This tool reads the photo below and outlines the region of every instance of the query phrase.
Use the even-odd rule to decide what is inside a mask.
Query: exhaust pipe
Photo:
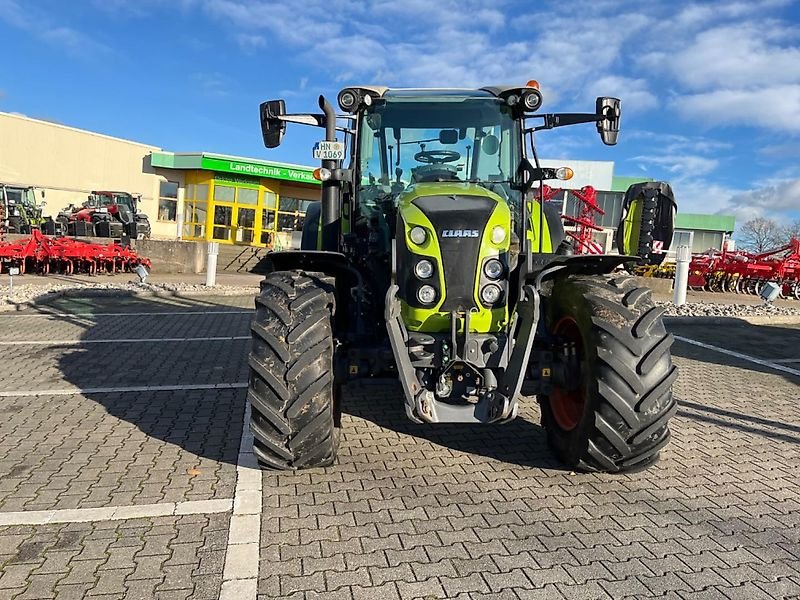
[[[321,210],[322,224],[322,250],[335,252],[339,252],[339,230],[340,212],[338,182],[330,179],[322,182]],[[336,141],[336,115],[333,107],[326,98],[320,94],[319,99],[319,105],[325,116],[325,141]],[[321,166],[333,172],[337,167],[337,160],[323,160]]]

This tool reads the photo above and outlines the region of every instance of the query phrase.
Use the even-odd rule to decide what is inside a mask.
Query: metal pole
[[[691,256],[690,247],[686,245],[681,245],[677,247],[676,256],[676,269],[673,298],[673,305],[680,306],[686,303],[686,298],[688,281],[689,267]]]
[[[217,242],[208,242],[207,247],[206,281],[205,284],[207,287],[211,287],[215,286],[219,245]]]

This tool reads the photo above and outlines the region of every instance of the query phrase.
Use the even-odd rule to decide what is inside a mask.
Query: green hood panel
[[[450,331],[450,310],[457,310],[453,305],[454,299],[468,297],[473,308],[470,321],[472,331],[483,333],[501,331],[508,323],[507,305],[487,307],[480,300],[480,287],[488,283],[482,269],[483,262],[491,257],[507,261],[511,235],[511,215],[509,207],[501,197],[480,185],[456,182],[432,182],[413,185],[398,197],[397,264],[398,283],[401,287],[401,315],[408,330],[432,333]],[[421,281],[413,275],[413,266],[423,256],[435,264],[435,274],[429,281]],[[421,284],[432,284],[437,290],[437,300],[428,307],[422,307],[415,297],[416,291]],[[422,227],[427,235],[423,244],[416,244],[410,238],[410,231],[415,227]],[[466,197],[474,199],[464,203],[470,207],[464,214],[453,208],[453,204]],[[493,243],[492,233],[498,226],[506,230],[502,241]],[[435,197],[442,197],[443,211],[437,213]],[[448,229],[447,220],[460,223],[453,229]],[[442,252],[442,244],[448,244],[447,250]],[[448,298],[448,282],[452,293]],[[462,249],[463,255],[454,257]],[[434,221],[439,223],[439,230],[434,225]]]

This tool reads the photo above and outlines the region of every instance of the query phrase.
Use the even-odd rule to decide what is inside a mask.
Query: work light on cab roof
[[[534,146],[534,132],[583,123],[594,124],[604,144],[616,144],[620,125],[620,99],[597,97],[594,111],[585,113],[543,113],[540,85],[532,79],[525,85],[500,85],[477,88],[396,89],[377,85],[349,86],[338,93],[339,115],[325,97],[319,96],[320,113],[286,114],[284,100],[265,101],[260,108],[263,141],[269,149],[280,144],[288,122],[324,128],[324,136],[311,151],[321,162],[314,175],[321,187],[320,201],[307,207],[300,250],[272,252],[254,320],[249,382],[255,455],[265,468],[288,469],[327,465],[335,460],[342,403],[341,387],[349,380],[389,374],[400,381],[406,415],[417,423],[505,423],[517,417],[523,383],[539,400],[549,441],[557,454],[571,469],[622,471],[652,463],[669,437],[667,422],[676,409],[670,389],[675,373],[661,316],[647,292],[613,271],[640,258],[634,255],[652,241],[654,214],[675,217],[652,197],[635,197],[621,223],[620,255],[583,255],[565,230],[558,204],[545,201],[546,181],[572,179],[572,167],[543,167]]]

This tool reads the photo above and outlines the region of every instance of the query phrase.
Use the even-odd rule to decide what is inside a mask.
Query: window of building
[[[158,220],[161,221],[175,222],[177,218],[177,197],[179,184],[175,182],[165,181],[160,182],[158,213]]]
[[[231,186],[227,186],[215,184],[214,189],[214,201],[225,202],[234,202],[236,188]]]

